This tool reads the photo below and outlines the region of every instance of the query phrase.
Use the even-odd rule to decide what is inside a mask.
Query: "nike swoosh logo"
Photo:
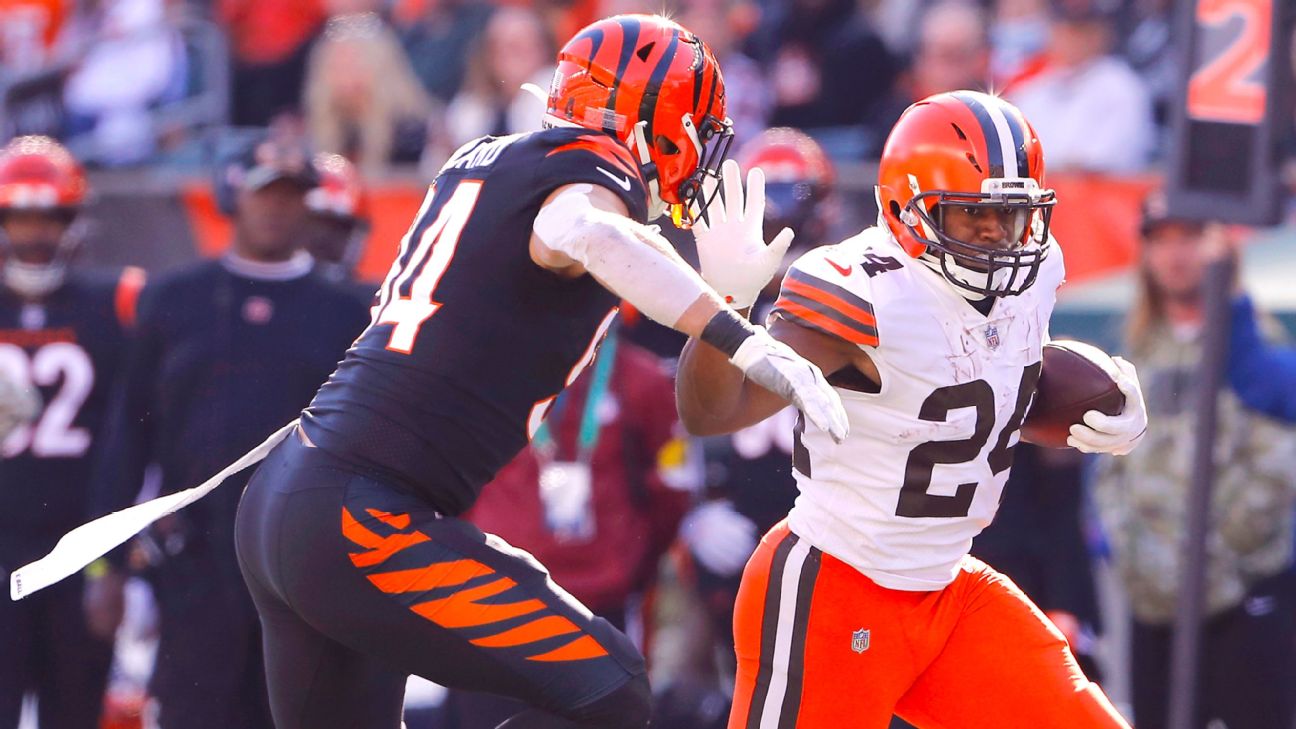
[[[843,266],[829,259],[823,259],[843,276],[849,276],[853,270],[852,267]]]
[[[622,189],[628,192],[631,188],[631,182],[628,176],[618,176],[601,167],[597,167],[598,171],[602,173],[608,177]]]

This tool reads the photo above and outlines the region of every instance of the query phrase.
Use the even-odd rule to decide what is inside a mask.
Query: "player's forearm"
[[[732,432],[751,424],[743,415],[747,399],[755,393],[764,392],[761,388],[754,388],[722,352],[695,339],[689,339],[682,352],[676,382],[676,400],[682,423],[691,434],[702,436]],[[760,421],[761,416],[751,422]]]
[[[599,200],[600,193],[590,185],[571,185],[551,198],[542,208],[534,224],[533,257],[542,265],[555,271],[583,269],[608,289],[633,305],[652,320],[693,336],[699,336],[714,314],[728,307],[656,230],[640,224],[620,213],[596,207],[591,200]]]

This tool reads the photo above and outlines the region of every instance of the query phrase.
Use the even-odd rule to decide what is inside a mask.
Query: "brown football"
[[[1065,448],[1071,425],[1082,422],[1085,412],[1094,409],[1110,415],[1119,415],[1124,405],[1124,396],[1120,391],[1113,376],[1117,369],[1109,356],[1101,350],[1085,343],[1065,340],[1054,340],[1043,347],[1042,369],[1034,399],[1022,426],[1021,436],[1024,441],[1051,448]]]

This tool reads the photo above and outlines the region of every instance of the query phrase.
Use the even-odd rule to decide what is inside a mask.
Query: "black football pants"
[[[413,673],[448,687],[495,693],[520,699],[534,708],[503,723],[507,729],[596,727],[638,729],[647,725],[650,699],[643,660],[629,639],[553,584],[542,567],[529,555],[459,519],[444,518],[411,493],[361,474],[321,450],[305,446],[295,434],[273,451],[251,479],[239,508],[235,537],[241,568],[261,617],[271,706],[277,729],[395,729],[399,727],[406,676]]]

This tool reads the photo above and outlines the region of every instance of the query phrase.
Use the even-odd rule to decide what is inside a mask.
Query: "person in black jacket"
[[[162,492],[175,491],[204,480],[294,416],[306,405],[368,320],[367,304],[351,290],[323,279],[300,244],[307,213],[304,195],[317,184],[307,150],[274,139],[258,139],[245,146],[218,170],[217,198],[233,216],[235,230],[231,250],[218,260],[206,261],[159,280],[144,291],[140,303],[138,336],[110,415],[114,439],[101,465],[96,506],[101,513],[128,507],[139,490],[148,464],[156,464]],[[158,657],[150,688],[160,703],[159,724],[166,729],[269,729],[272,725],[266,696],[259,621],[241,577],[234,550],[233,523],[241,488],[227,488],[189,509],[159,522],[136,542],[131,561],[149,577],[158,603],[161,623]]]

